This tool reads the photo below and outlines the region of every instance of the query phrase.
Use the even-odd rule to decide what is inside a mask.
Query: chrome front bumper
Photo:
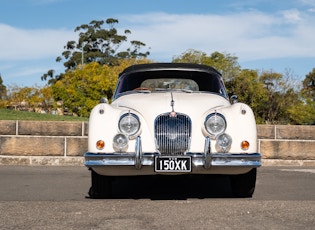
[[[187,152],[184,156],[191,156],[193,173],[211,173],[211,171],[216,172],[215,168],[223,168],[220,172],[224,172],[224,168],[257,168],[261,166],[261,154],[257,153],[246,154],[236,153],[211,153],[210,142],[210,138],[206,136],[204,151],[203,153],[197,153]],[[127,170],[122,174],[137,174],[141,175],[143,173],[127,173],[131,171],[141,171],[141,169],[146,168],[146,174],[154,174],[154,167],[155,157],[161,155],[157,152],[151,153],[143,153],[141,146],[141,137],[139,136],[136,140],[136,144],[135,153],[116,153],[100,154],[88,152],[84,154],[85,160],[85,166],[92,168],[99,168],[102,166],[108,166],[109,170],[115,168],[113,167],[130,166],[122,170]],[[151,169],[149,171],[147,166]]]

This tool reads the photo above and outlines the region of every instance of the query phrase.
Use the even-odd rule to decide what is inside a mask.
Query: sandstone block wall
[[[0,164],[44,165],[61,165],[83,164],[83,155],[87,148],[88,122],[42,121],[12,121],[0,120]]]
[[[293,160],[315,160],[315,126],[301,126],[279,125],[258,125],[257,129],[258,133],[259,143],[259,147],[260,151],[263,155],[263,159],[270,159]]]
[[[87,150],[88,122],[84,122],[26,121],[12,121],[0,120],[0,165],[14,164],[25,165],[83,165],[83,155]],[[264,160],[305,161],[315,162],[315,126],[297,126],[275,125],[257,125],[259,153],[261,152]]]

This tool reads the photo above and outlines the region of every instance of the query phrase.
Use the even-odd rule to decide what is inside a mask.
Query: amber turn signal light
[[[242,140],[241,145],[242,150],[248,150],[250,145],[248,141],[243,141]]]
[[[105,146],[105,142],[102,140],[98,140],[96,143],[96,145],[97,149],[102,150]]]

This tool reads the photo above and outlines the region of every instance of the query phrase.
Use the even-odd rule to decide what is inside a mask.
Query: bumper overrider
[[[152,153],[148,153],[142,152],[141,141],[141,137],[137,136],[136,142],[135,153],[108,153],[102,154],[87,152],[84,155],[86,167],[95,169],[101,173],[111,175],[111,174],[124,175],[138,175],[155,174],[159,173],[155,166],[157,157],[161,157],[160,153],[156,152]],[[204,152],[202,153],[186,152],[184,157],[191,159],[191,169],[190,173],[201,173],[210,174],[214,173],[227,174],[244,173],[253,168],[261,167],[261,153],[255,153],[246,154],[242,153],[211,153],[210,138],[206,136],[205,141]],[[166,156],[169,158],[179,158],[182,156]],[[171,171],[172,172],[177,172],[182,173],[187,171],[175,170]]]

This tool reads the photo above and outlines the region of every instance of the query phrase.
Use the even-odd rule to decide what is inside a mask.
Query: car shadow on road
[[[112,183],[112,194],[111,198],[116,199],[141,199],[164,200],[184,200],[190,198],[196,198],[200,199],[207,198],[231,198],[233,197],[228,176],[206,175],[181,175],[167,176],[159,175],[157,176],[125,177],[119,177],[114,179]]]

